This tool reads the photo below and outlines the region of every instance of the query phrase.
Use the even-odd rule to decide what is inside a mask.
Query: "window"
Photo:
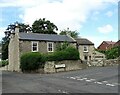
[[[47,45],[47,51],[49,52],[53,52],[53,42],[48,42]]]
[[[88,47],[86,46],[84,46],[84,50],[82,51],[87,52],[88,52]]]
[[[86,60],[87,62],[88,58],[87,56],[86,56],[84,56],[84,60]]]
[[[37,52],[38,50],[38,42],[32,42],[32,52]]]

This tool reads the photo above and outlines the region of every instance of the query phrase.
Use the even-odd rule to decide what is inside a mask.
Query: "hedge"
[[[29,52],[31,53],[26,53],[21,56],[20,67],[22,70],[23,71],[31,71],[36,70],[40,68],[43,68],[46,61],[55,61],[70,60],[78,60],[79,58],[79,54],[78,50],[72,47],[69,47],[65,49],[60,51],[56,51],[52,53],[46,54],[41,54],[37,52],[38,53]]]
[[[30,53],[26,53],[21,56],[20,67],[22,70],[23,71],[28,71],[37,70],[39,68],[43,68],[45,61],[43,57],[40,53],[36,52],[35,53],[31,52]]]
[[[47,62],[48,61],[56,61],[69,60],[78,60],[79,58],[79,51],[76,49],[72,47],[69,47],[65,49],[60,51],[57,51],[51,54],[46,55]]]

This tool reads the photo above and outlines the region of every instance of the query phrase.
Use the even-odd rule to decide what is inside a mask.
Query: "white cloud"
[[[8,0],[1,0],[0,5],[0,7],[12,7],[10,6],[18,7],[22,7],[20,8],[24,11],[19,16],[25,23],[29,23],[31,25],[37,19],[41,18],[45,18],[49,20],[54,23],[54,24],[58,26],[59,30],[62,30],[67,28],[68,26],[71,30],[75,30],[79,31],[83,24],[84,23],[85,23],[90,16],[88,15],[90,14],[94,11],[98,12],[96,14],[100,13],[99,12],[99,10],[104,9],[107,5],[105,4],[112,3],[116,3],[119,1],[117,0],[74,0],[74,3],[73,0]]]
[[[89,17],[89,14],[93,11],[98,11],[104,8],[103,6],[106,6],[106,3],[113,3],[113,1],[118,1],[116,0],[109,0],[111,1],[107,0],[74,0],[74,3],[73,0],[64,0],[61,2],[56,2],[58,1],[50,3],[49,1],[45,0],[46,1],[41,4],[36,4],[31,7],[29,7],[25,8],[25,10],[23,16],[23,20],[31,25],[32,25],[33,22],[37,19],[41,18],[45,18],[51,21],[57,25],[59,29],[60,30],[64,29],[68,27],[73,30],[77,30],[79,31],[82,26],[82,24],[86,22]]]
[[[113,16],[113,12],[111,11],[109,11],[105,14],[109,17]]]
[[[49,0],[8,0],[1,0],[0,7],[10,7],[8,6],[20,7],[24,10],[24,14],[20,14],[19,17],[21,18],[26,22],[30,24],[32,24],[36,19],[40,18],[44,18],[44,17],[49,20],[55,23],[58,27],[61,31],[61,29],[69,27],[71,29],[76,30],[80,30],[80,27],[81,29],[83,23],[86,22],[87,18],[88,18],[91,11],[96,11],[101,9],[104,8],[105,4],[108,3],[114,3],[118,1],[119,0],[74,0],[74,3],[73,0],[61,0],[61,2],[58,0],[53,0],[55,1]]]
[[[107,25],[100,27],[98,27],[98,31],[101,33],[106,33],[104,34],[109,33],[113,31],[113,27],[111,25],[107,24]]]

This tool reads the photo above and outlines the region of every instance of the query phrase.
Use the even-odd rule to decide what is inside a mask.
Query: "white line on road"
[[[95,82],[98,84],[104,84],[101,82]]]
[[[107,83],[109,84],[105,84],[108,86],[116,86],[112,84]]]
[[[70,79],[77,79],[74,77],[70,77]]]
[[[62,93],[66,93],[67,94],[69,92],[62,90],[57,90]]]
[[[87,80],[87,78],[83,78],[83,80]]]

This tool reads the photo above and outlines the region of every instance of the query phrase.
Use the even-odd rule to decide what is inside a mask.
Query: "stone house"
[[[76,39],[77,43],[78,49],[80,53],[80,58],[81,60],[85,60],[88,61],[93,59],[93,58],[94,44],[92,42],[85,38],[78,38]]]
[[[77,47],[79,51],[80,55],[80,59],[84,61],[90,62],[93,61],[98,61],[104,59],[105,59],[105,55],[99,52],[95,51],[94,43],[93,43],[89,40],[85,38],[79,38],[75,39],[77,42]]]
[[[61,35],[49,34],[45,34],[29,33],[19,33],[19,27],[18,29],[16,26],[15,31],[13,31],[10,38],[9,49],[9,61],[8,70],[13,71],[20,71],[20,57],[23,53],[30,52],[38,52],[45,53],[54,52],[59,44],[61,44],[65,42],[67,42],[72,46],[76,47],[76,40],[73,39],[73,38],[66,35]]]
[[[70,46],[72,46],[78,49],[80,54],[80,59],[84,61],[84,60],[87,61],[95,60],[95,51],[94,44],[90,41],[88,39],[82,38],[74,39],[71,37],[67,35],[63,35],[47,34],[30,33],[21,33],[20,34],[19,29],[20,28],[16,27],[14,32],[13,30],[10,37],[9,48],[9,61],[8,70],[13,71],[20,71],[20,57],[23,53],[32,52],[48,53],[53,52],[57,49],[57,47],[64,43],[64,42],[68,42]],[[103,56],[102,54],[101,56]],[[96,54],[97,56],[97,53]]]

